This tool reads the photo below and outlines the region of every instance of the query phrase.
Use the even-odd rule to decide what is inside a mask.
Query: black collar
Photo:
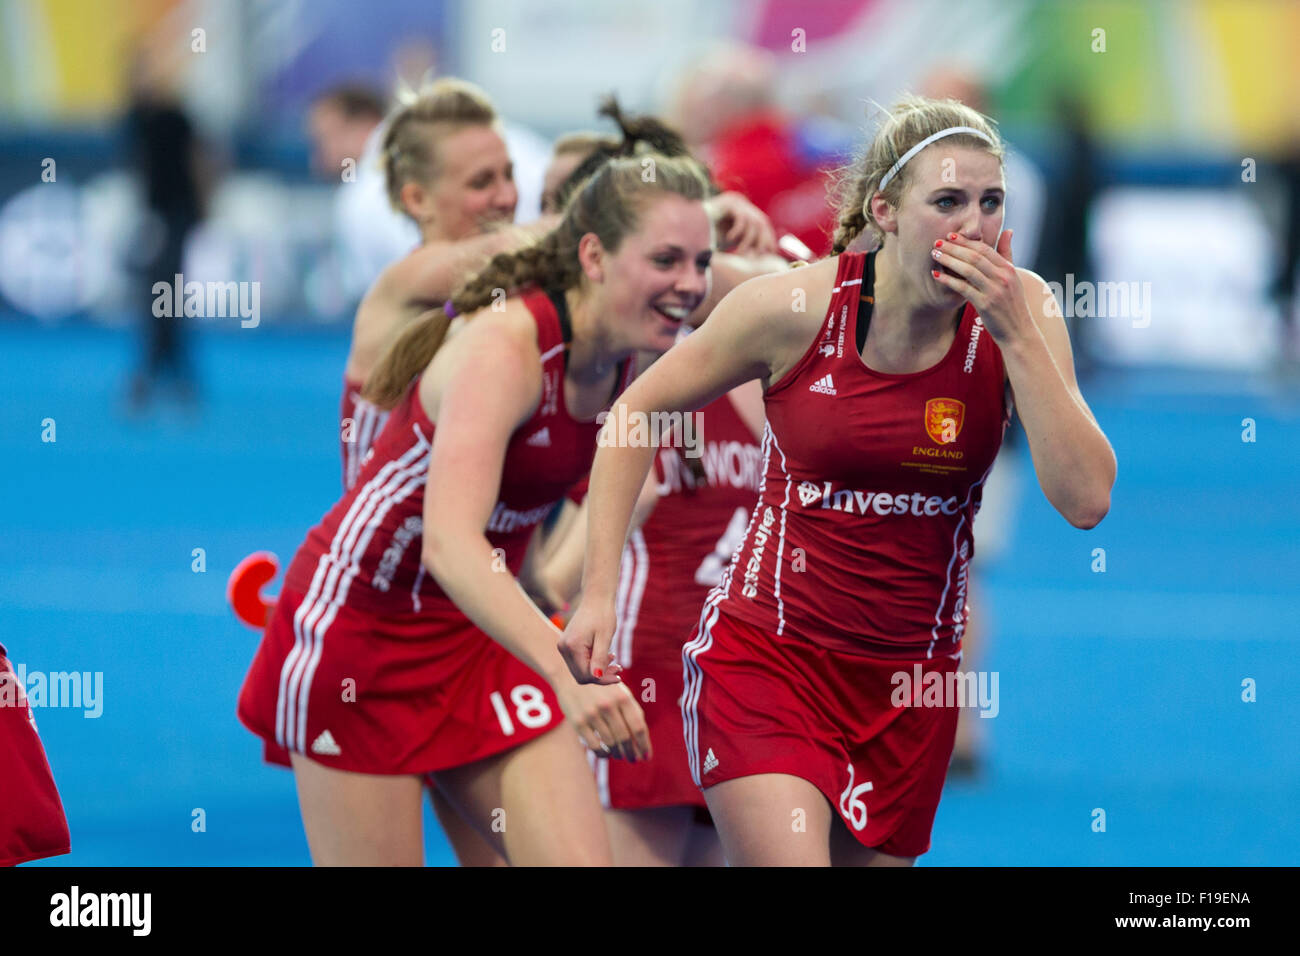
[[[555,309],[559,323],[563,342],[565,346],[564,355],[564,367],[567,374],[570,354],[568,347],[572,339],[572,323],[564,290],[546,290],[546,294]],[[619,395],[620,387],[626,376],[627,366],[634,358],[630,358],[619,363],[611,401]]]
[[[547,295],[556,311],[560,327],[563,342],[566,347],[564,353],[565,369],[567,373],[569,358],[569,351],[567,347],[572,339],[572,323],[564,291],[547,290]]]
[[[863,280],[861,284],[856,329],[857,350],[860,357],[865,347],[870,323],[873,313],[875,272],[874,267],[876,250],[867,254],[864,266]]]

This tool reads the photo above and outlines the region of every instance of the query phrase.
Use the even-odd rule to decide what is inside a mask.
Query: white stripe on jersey
[[[420,587],[426,572],[421,561],[411,591],[412,605],[414,613],[419,613],[422,609],[422,603],[419,596]]]
[[[960,533],[967,520],[967,512],[971,504],[974,490],[984,484],[992,470],[992,464],[982,477],[968,488],[968,493],[961,507],[961,516],[954,530],[952,553],[946,569],[945,584],[935,615],[935,624],[932,630],[932,639],[927,649],[926,658],[930,659],[938,639],[938,632],[942,624],[942,616],[949,589],[954,578],[953,567],[958,558]],[[970,582],[968,577],[967,594],[969,599]],[[954,607],[954,626],[957,609]]]
[[[364,458],[388,419],[390,412],[379,408],[358,395],[354,403],[353,420],[353,431],[354,441],[346,443],[346,490],[351,490],[359,475]]]
[[[615,659],[623,669],[630,669],[633,662],[632,650],[637,623],[648,577],[650,563],[643,531],[639,528],[632,532],[625,550],[621,574],[627,573],[631,581],[627,587],[620,579],[619,598],[616,609],[617,617],[616,631],[610,647]]]
[[[310,687],[323,650],[324,635],[336,616],[339,608],[345,605],[350,584],[360,572],[359,560],[365,553],[374,534],[390,510],[424,485],[427,480],[427,461],[418,461],[403,474],[409,476],[407,481],[392,497],[380,498],[374,512],[353,548],[353,556],[345,572],[340,578],[334,599],[330,600],[313,634],[314,646],[307,665],[303,672],[299,695],[299,750],[305,746],[307,715]]]
[[[776,632],[778,636],[783,634],[785,621],[784,616],[784,602],[781,593],[781,568],[783,559],[787,513],[792,485],[792,478],[788,471],[785,457],[772,431],[772,443],[781,456],[781,464],[782,470],[786,477],[785,497],[781,505],[781,515],[779,541],[774,574],[774,596],[777,600],[778,606],[778,626]],[[770,432],[770,427],[765,422],[765,426]]]
[[[702,687],[703,675],[695,660],[713,645],[711,629],[718,616],[720,607],[728,598],[735,569],[741,562],[762,509],[772,446],[774,438],[769,422],[765,419],[762,440],[763,463],[756,502],[743,538],[726,568],[718,585],[711,590],[701,611],[697,636],[683,647],[684,689],[681,706],[688,759],[693,781],[701,786],[699,769],[697,705]]]
[[[635,574],[635,555],[629,543],[624,547],[620,560],[620,568],[616,598],[616,621],[615,632],[611,639],[610,653],[614,654],[616,658],[626,615],[628,597]]]
[[[315,644],[323,638],[322,617],[328,617],[323,626],[328,627],[334,616],[332,610],[338,603],[335,589],[346,557],[348,566],[354,564],[355,529],[369,518],[378,502],[410,481],[423,464],[421,443],[417,442],[400,460],[388,463],[357,497],[336,534],[329,553],[320,559],[308,597],[295,613],[295,643],[293,666],[288,675],[287,695],[281,703],[288,711],[287,741],[298,740],[300,750],[305,740],[305,714],[299,713],[299,707],[306,707],[301,685],[304,674],[309,667],[314,671],[312,659],[318,659]],[[286,675],[282,672],[282,689]]]
[[[306,728],[306,689],[301,685],[306,671],[314,672],[320,653],[319,643],[337,608],[345,599],[350,580],[359,570],[357,563],[373,534],[372,526],[357,551],[357,528],[369,519],[384,499],[398,493],[404,498],[427,477],[427,453],[432,445],[414,425],[416,442],[398,459],[386,463],[356,496],[333,539],[330,551],[320,557],[309,591],[294,615],[295,645],[282,666],[277,704],[276,740],[282,746],[304,752]],[[336,586],[345,570],[341,588],[336,597]],[[383,508],[384,514],[396,501]]]
[[[713,641],[712,628],[719,615],[718,605],[725,594],[719,587],[711,593],[701,612],[698,635],[683,647],[684,689],[681,706],[688,762],[693,782],[698,786],[702,786],[699,752],[698,704],[703,682],[703,674],[696,659],[711,648]]]
[[[281,746],[288,746],[286,729],[288,704],[296,694],[300,670],[299,660],[305,649],[306,638],[303,629],[304,619],[321,593],[321,588],[329,563],[341,559],[342,533],[349,528],[359,509],[363,508],[368,500],[393,473],[403,467],[414,448],[401,459],[386,463],[380,471],[356,496],[352,505],[346,514],[332,543],[330,553],[319,560],[308,594],[294,615],[295,645],[282,666],[277,705],[276,739]],[[287,685],[291,684],[292,689],[286,694]]]

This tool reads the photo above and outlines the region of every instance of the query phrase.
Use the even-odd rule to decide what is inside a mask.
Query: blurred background
[[[1082,388],[1121,463],[1110,516],[1093,532],[1071,529],[1041,497],[1022,436],[1011,436],[977,527],[976,639],[965,666],[1000,674],[1000,713],[963,729],[963,770],[950,778],[925,864],[1279,865],[1299,863],[1300,677],[1293,617],[1300,577],[1300,373],[1297,290],[1300,236],[1300,4],[1278,0],[660,0],[653,5],[551,0],[0,0],[0,349],[6,368],[0,449],[9,461],[0,527],[0,640],[26,672],[101,674],[103,706],[39,708],[36,719],[71,822],[73,853],[48,864],[269,865],[308,863],[291,774],[261,764],[259,742],[234,719],[235,697],[257,641],[226,607],[226,575],[250,551],[269,548],[286,560],[339,494],[338,390],[354,308],[378,266],[379,230],[399,255],[409,239],[353,206],[374,171],[363,154],[394,94],[434,75],[460,75],[484,87],[506,121],[520,188],[519,222],[535,218],[550,143],[563,132],[593,128],[598,96],[616,91],[626,108],[668,116],[730,185],[819,253],[827,250],[824,171],[852,159],[884,109],[907,91],[956,96],[996,118],[1009,145],[1007,214],[1016,261],[1056,284],[1072,333]],[[148,335],[149,273],[165,266],[193,282],[238,284],[249,312],[191,317]],[[454,862],[430,816],[426,844],[429,863]]]

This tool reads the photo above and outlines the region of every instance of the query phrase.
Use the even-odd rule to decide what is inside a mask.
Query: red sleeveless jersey
[[[350,490],[356,482],[366,455],[386,423],[390,413],[361,397],[362,384],[345,376],[340,412],[340,438],[342,453],[344,491]]]
[[[659,657],[669,657],[679,671],[681,647],[689,637],[709,590],[717,586],[746,529],[763,472],[762,453],[755,435],[739,416],[729,397],[724,395],[686,420],[675,434],[674,445],[698,443],[706,479],[698,480],[687,465],[686,447],[661,447],[653,463],[660,497],[646,524],[631,533],[623,554],[616,603],[619,623],[611,649],[624,668],[632,668],[638,646]],[[686,434],[687,427],[698,434]]]
[[[305,594],[317,604],[343,606],[378,614],[444,614],[455,606],[426,572],[421,562],[423,498],[435,428],[420,403],[417,378],[374,442],[373,452],[362,465],[356,483],[309,534],[290,566],[284,588]],[[536,411],[511,437],[504,460],[498,499],[484,532],[493,549],[501,549],[509,572],[517,574],[533,529],[567,491],[589,471],[600,426],[594,421],[580,422],[571,417],[563,399],[566,346],[556,310],[544,292],[532,289],[521,296],[536,321],[544,389]],[[634,363],[628,359],[621,370],[617,391],[625,389],[634,373]]]
[[[968,567],[974,552],[972,522],[1010,415],[1002,356],[971,305],[966,305],[950,349],[937,365],[915,373],[887,374],[868,369],[855,347],[865,253],[840,255],[834,291],[822,330],[795,367],[766,393],[765,472],[758,503],[727,575],[709,600],[726,614],[777,634],[789,634],[838,651],[894,658],[927,658],[955,652],[967,621]]]

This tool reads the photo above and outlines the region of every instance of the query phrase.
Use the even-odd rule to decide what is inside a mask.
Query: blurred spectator
[[[1053,115],[1059,118],[1059,129],[1056,136],[1057,155],[1049,192],[1054,198],[1051,215],[1045,218],[1038,272],[1049,282],[1066,283],[1067,275],[1073,274],[1075,285],[1093,279],[1094,269],[1089,250],[1088,229],[1089,212],[1100,189],[1099,160],[1090,123],[1083,104],[1072,95],[1062,94]],[[1096,365],[1088,320],[1067,314],[1066,320],[1074,354],[1076,374],[1081,382]]]
[[[844,161],[847,155],[825,151],[828,139],[838,147],[839,139],[825,136],[825,122],[804,123],[783,113],[775,103],[775,58],[765,50],[730,43],[716,48],[685,72],[671,111],[672,121],[695,151],[709,166],[720,189],[739,191],[770,217],[778,233],[789,232],[801,240],[819,257],[829,251],[834,215],[827,197],[826,171]]]
[[[1044,202],[1046,189],[1043,175],[1035,165],[1004,140],[1004,170],[1007,192],[1005,203],[1003,228],[1013,230],[1012,253],[1016,265],[1037,271],[1039,243],[1043,227]],[[986,115],[990,115],[987,91],[983,84],[974,77],[958,69],[941,68],[931,73],[922,83],[919,92],[925,96],[938,99],[949,98],[957,100]]]
[[[184,316],[170,307],[155,308],[155,284],[162,281],[171,290],[182,272],[186,239],[204,215],[207,174],[200,145],[192,124],[168,83],[146,55],[140,54],[133,59],[129,81],[131,101],[122,123],[131,166],[141,181],[147,212],[132,265],[139,285],[135,299],[142,310],[142,347],[140,364],[130,384],[128,399],[131,412],[143,411],[165,372],[171,372],[180,399],[192,406],[198,399],[193,366],[184,341]]]
[[[1291,372],[1300,364],[1300,336],[1297,332],[1297,315],[1296,288],[1300,264],[1300,136],[1296,137],[1276,164],[1276,171],[1283,183],[1286,194],[1280,246],[1281,254],[1278,272],[1271,286],[1270,292],[1281,315],[1283,340],[1281,349],[1280,366],[1284,371]]]
[[[385,103],[381,93],[360,84],[347,84],[327,90],[315,99],[308,114],[308,128],[313,146],[313,170],[323,178],[341,183],[335,197],[334,224],[339,273],[345,294],[355,306],[384,267],[408,254],[419,243],[419,232],[412,220],[394,210],[389,203],[380,157],[384,128]]]

